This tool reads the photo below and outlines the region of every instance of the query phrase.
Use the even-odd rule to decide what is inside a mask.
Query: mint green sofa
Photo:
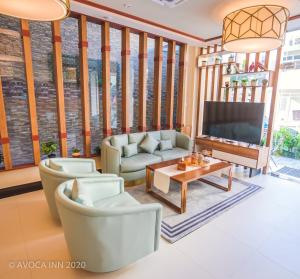
[[[76,178],[92,177],[111,176],[117,176],[113,174],[103,174],[99,173],[96,169],[95,160],[91,159],[79,158],[52,158],[50,159],[46,159],[41,161],[39,165],[39,171],[42,183],[43,188],[51,215],[54,220],[58,222],[60,221],[55,202],[54,194],[57,187],[62,183],[68,180]]]
[[[101,157],[102,173],[113,173],[124,178],[127,181],[137,180],[145,177],[145,167],[150,164],[182,157],[189,155],[192,151],[192,140],[187,136],[174,130],[162,130],[160,131],[156,131],[135,133],[111,136],[104,139],[101,146]],[[153,154],[146,153],[139,147],[138,154],[128,158],[123,157],[122,152],[123,146],[133,143],[137,143],[139,145],[143,140],[147,133],[157,140],[165,140],[170,139],[172,142],[173,149],[169,150],[161,151],[159,149],[155,150]]]
[[[117,177],[103,177],[99,178],[89,178],[77,179],[76,183],[80,183],[82,198],[82,192],[91,201],[88,206],[72,200],[73,194],[74,180],[70,180],[61,184],[56,190],[55,197],[62,224],[67,245],[72,261],[77,261],[86,263],[84,269],[94,272],[110,272],[121,268],[157,250],[159,246],[162,212],[162,207],[159,203],[149,204],[141,204],[126,192],[124,192],[124,182],[123,178]]]

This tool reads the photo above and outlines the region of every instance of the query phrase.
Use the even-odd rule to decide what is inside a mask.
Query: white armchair
[[[76,178],[88,177],[92,177],[111,176],[115,177],[117,175],[111,174],[103,174],[99,173],[96,169],[95,161],[93,159],[75,158],[54,158],[50,159],[42,160],[39,165],[39,170],[43,188],[49,208],[50,212],[52,216],[55,221],[60,221],[56,206],[54,194],[56,189],[59,185],[65,181]]]
[[[121,268],[157,250],[159,246],[161,223],[162,206],[159,204],[141,204],[126,192],[124,192],[124,182],[123,178],[117,177],[113,178],[85,178],[76,180],[84,189],[84,194],[90,202],[88,206],[74,200],[73,189],[71,197],[66,190],[73,186],[74,180],[68,181],[61,184],[56,191],[55,197],[63,228],[65,237],[70,254],[73,261],[82,261],[86,264],[85,269],[94,272],[110,272]]]

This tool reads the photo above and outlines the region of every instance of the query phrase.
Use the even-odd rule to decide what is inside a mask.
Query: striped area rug
[[[162,237],[168,241],[173,243],[197,229],[198,229],[210,221],[249,197],[256,193],[263,188],[257,185],[234,178],[233,180],[232,189],[230,192],[226,192],[199,181],[189,183],[187,197],[187,211],[183,214],[178,214],[161,202],[163,206]],[[142,203],[158,202],[156,199],[146,193],[144,186],[129,187],[128,192]],[[178,184],[172,183],[169,193],[165,197],[171,201],[179,205],[180,201],[180,189]],[[209,176],[205,178],[225,186],[228,183],[226,177]]]

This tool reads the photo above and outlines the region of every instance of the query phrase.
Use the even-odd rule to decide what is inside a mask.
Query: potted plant
[[[207,62],[208,61],[204,60],[202,62],[202,66],[206,66]]]
[[[95,154],[99,156],[100,154],[101,156],[101,150],[99,146],[95,147],[94,150]]]
[[[252,79],[251,82],[251,86],[256,86],[257,84],[257,79]]]
[[[242,86],[244,86],[244,87],[248,85],[248,78],[245,78],[241,80]]]
[[[80,156],[80,149],[79,149],[75,147],[73,147],[72,150],[72,157],[75,158],[81,157]]]
[[[220,64],[221,62],[221,57],[216,57],[215,60],[215,64]]]
[[[231,85],[230,84],[227,80],[225,83],[225,87],[227,88]]]
[[[57,149],[58,145],[52,141],[48,141],[48,142],[41,143],[41,149],[43,154],[46,155],[47,155],[48,158],[52,158],[56,157],[56,154],[55,153]]]
[[[263,85],[266,86],[268,85],[268,79],[263,79],[262,82]]]
[[[238,85],[238,80],[234,80],[232,81],[233,87],[237,87]]]
[[[231,63],[235,62],[234,61],[234,55],[233,57],[232,53],[228,59],[228,62]]]

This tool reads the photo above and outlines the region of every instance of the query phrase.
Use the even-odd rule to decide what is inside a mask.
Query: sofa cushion
[[[137,143],[133,143],[126,145],[123,147],[124,157],[126,157],[127,158],[135,155],[139,153],[138,152]]]
[[[118,207],[122,207],[139,205],[140,203],[136,200],[130,195],[126,192],[123,192],[123,193],[113,196],[102,199],[99,200],[94,202],[94,206],[97,208],[101,208],[105,209]]]
[[[121,156],[124,156],[123,150],[123,146],[128,145],[128,135],[126,134],[122,134],[124,135],[116,135],[111,137],[111,145],[119,149],[119,150],[121,154]]]
[[[155,139],[159,141],[160,139],[161,141],[161,135],[160,131],[151,131],[146,133],[151,136]]]
[[[176,147],[176,131],[174,130],[162,130],[161,133],[161,140],[171,140],[173,148],[174,147]]]
[[[170,160],[183,157],[190,155],[190,152],[187,150],[181,148],[177,148],[177,147],[170,150],[163,151],[159,150],[156,150],[154,153],[154,155],[159,156],[162,158],[162,161]]]
[[[157,156],[151,154],[145,153],[137,153],[139,154],[133,156],[129,158],[122,158],[121,161],[121,172],[125,173],[139,171],[145,169],[146,165],[147,165],[160,162],[161,160],[161,158]]]
[[[138,152],[142,152],[142,150],[139,146],[141,142],[142,142],[145,137],[146,133],[145,132],[141,132],[139,133],[133,133],[128,135],[128,140],[130,144],[133,143],[137,143],[138,147]]]
[[[162,151],[173,149],[172,143],[170,139],[166,140],[161,140],[159,144],[159,149]]]
[[[147,134],[144,140],[141,142],[140,147],[145,151],[148,153],[152,154],[157,148],[159,143],[159,141],[158,141],[150,135],[148,134]]]

